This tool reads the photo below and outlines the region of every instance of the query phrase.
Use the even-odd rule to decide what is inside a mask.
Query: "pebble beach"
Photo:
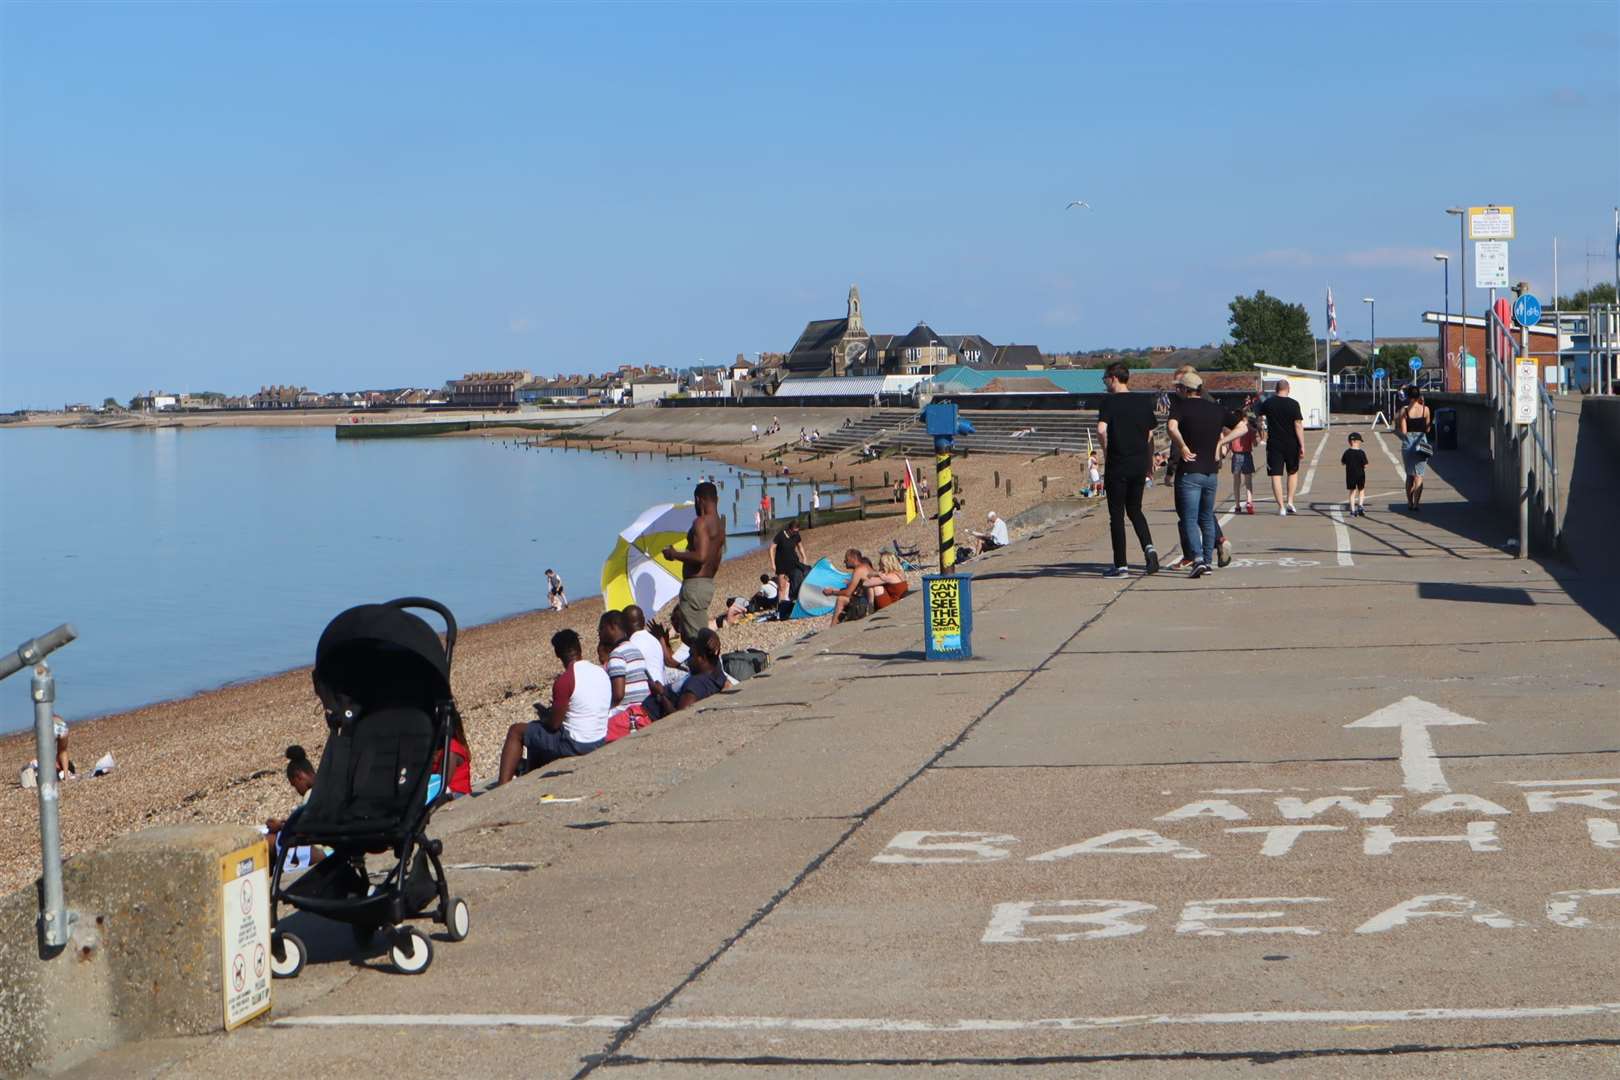
[[[62,786],[62,840],[66,856],[97,848],[126,832],[166,824],[262,821],[286,813],[295,799],[283,776],[285,747],[296,742],[318,761],[326,730],[306,667],[72,725],[69,750],[84,776]],[[533,718],[531,703],[546,697],[558,666],[549,648],[550,635],[567,626],[593,644],[602,601],[590,596],[560,613],[541,608],[463,630],[454,659],[453,686],[471,744],[475,786],[493,778],[501,742],[508,725]],[[1010,517],[1035,504],[1076,494],[1084,461],[1071,455],[1033,459],[986,455],[960,459],[956,469],[971,502],[960,529],[982,528],[986,508]],[[32,731],[0,738],[0,762],[6,769],[0,788],[0,814],[20,825],[0,852],[0,892],[27,886],[38,874],[37,795],[18,783],[18,771],[34,754]],[[908,525],[901,516],[877,517],[804,529],[804,544],[812,562],[825,555],[837,563],[849,546],[873,553],[892,540],[921,549],[930,568],[938,553],[935,524],[924,517]],[[759,648],[771,653],[829,624],[824,618],[727,626],[720,631],[726,649]],[[883,471],[898,472],[894,459],[858,464],[845,457],[809,460],[790,453],[785,463],[800,478],[866,486],[880,484]],[[752,594],[768,566],[768,547],[726,560],[717,576],[715,615],[724,596]],[[749,468],[761,467],[757,443],[681,447],[716,462]],[[89,766],[107,752],[119,763],[111,775],[90,779]],[[896,511],[885,492],[865,490],[873,513]],[[594,452],[648,450],[648,445],[625,442],[600,445]],[[1013,484],[1014,495],[991,494],[992,473]],[[545,582],[537,574],[526,600],[544,604]],[[334,598],[333,613],[365,599]],[[920,601],[908,596],[902,603],[920,614]]]

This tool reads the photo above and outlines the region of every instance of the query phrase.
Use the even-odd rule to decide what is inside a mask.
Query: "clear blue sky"
[[[692,363],[787,347],[807,319],[841,314],[848,284],[860,283],[870,328],[903,332],[917,320],[1051,349],[1221,340],[1230,297],[1260,288],[1306,304],[1320,333],[1323,286],[1333,285],[1345,334],[1366,336],[1364,294],[1379,297],[1379,335],[1419,331],[1421,310],[1441,305],[1441,268],[1429,255],[1458,248],[1450,203],[1498,201],[1520,209],[1512,273],[1550,294],[1555,234],[1565,292],[1585,283],[1588,245],[1595,280],[1612,275],[1610,219],[1620,182],[1620,41],[1614,3],[1583,4],[801,5],[6,4],[0,12],[4,189],[0,241],[0,409],[127,396],[147,388],[241,392],[279,381],[325,390],[441,383],[467,369],[602,370],[624,362]],[[1069,198],[1090,200],[1093,212],[1063,212]]]

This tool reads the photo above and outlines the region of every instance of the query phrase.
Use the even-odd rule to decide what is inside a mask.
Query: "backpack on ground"
[[[745,681],[762,671],[769,663],[768,653],[755,647],[726,653],[721,656],[722,668],[726,674],[740,682]]]

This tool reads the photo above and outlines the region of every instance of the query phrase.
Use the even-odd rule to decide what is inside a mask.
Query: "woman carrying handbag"
[[[1402,458],[1406,476],[1406,493],[1409,509],[1416,514],[1420,510],[1423,482],[1428,460],[1433,454],[1433,446],[1429,439],[1429,432],[1432,425],[1432,412],[1423,400],[1421,390],[1414,386],[1406,389],[1406,401],[1398,415],[1397,429],[1402,441]]]

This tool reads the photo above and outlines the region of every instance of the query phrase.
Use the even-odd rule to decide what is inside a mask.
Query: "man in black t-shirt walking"
[[[1099,407],[1097,430],[1105,454],[1105,473],[1103,485],[1107,500],[1113,555],[1113,568],[1104,575],[1117,578],[1129,576],[1126,555],[1125,518],[1129,519],[1144,553],[1147,574],[1157,573],[1159,561],[1142,508],[1142,499],[1147,478],[1153,467],[1154,434],[1157,424],[1153,397],[1129,393],[1129,367],[1117,362],[1108,367],[1103,377],[1108,394]]]
[[[1287,380],[1278,380],[1275,395],[1263,403],[1256,412],[1265,420],[1267,435],[1267,470],[1280,515],[1295,514],[1294,500],[1298,485],[1298,472],[1303,454],[1304,427],[1301,407],[1290,395],[1290,385]]]
[[[1177,375],[1176,383],[1181,405],[1173,413],[1168,425],[1175,455],[1180,462],[1176,481],[1183,553],[1192,561],[1190,576],[1198,579],[1211,572],[1217,553],[1217,528],[1215,510],[1218,495],[1219,467],[1222,448],[1246,430],[1246,422],[1239,418],[1234,428],[1227,428],[1227,411],[1203,395],[1201,375],[1194,371]]]

